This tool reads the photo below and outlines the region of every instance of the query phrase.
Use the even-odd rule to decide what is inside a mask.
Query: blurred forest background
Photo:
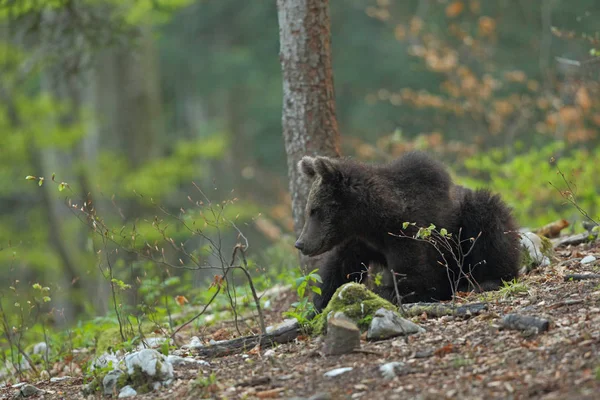
[[[153,1],[149,0],[2,1],[0,34],[0,292],[4,316],[26,307],[18,299],[35,298],[35,282],[47,288],[53,323],[72,325],[82,316],[109,313],[116,285],[127,304],[160,304],[184,294],[193,303],[216,272],[196,267],[227,261],[241,231],[249,242],[248,263],[254,275],[298,274],[298,257],[292,246],[293,231],[282,130],[282,91],[277,12],[274,1],[208,0]],[[600,214],[600,96],[600,2],[592,0],[498,1],[466,0],[344,0],[330,3],[334,81],[343,155],[382,163],[412,148],[427,150],[448,163],[458,181],[469,186],[489,186],[502,194],[523,226],[536,227],[562,217],[572,221],[582,218],[576,208],[567,205],[559,190],[567,190],[557,168],[564,173],[580,206],[593,216]],[[203,235],[194,234],[190,226],[203,226]]]

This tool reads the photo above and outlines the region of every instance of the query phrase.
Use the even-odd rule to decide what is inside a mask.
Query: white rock
[[[291,329],[294,325],[298,325],[298,320],[295,318],[291,318],[287,319],[283,319],[285,320],[279,324],[270,326],[269,325],[266,329],[266,333],[270,334],[274,334],[280,331]]]
[[[45,342],[40,342],[36,344],[35,344],[33,348],[33,354],[37,354],[42,356],[45,360],[46,357],[47,345]]]
[[[379,369],[385,379],[391,380],[392,379],[397,375],[397,370],[402,368],[406,365],[405,364],[401,362],[390,362],[380,366]]]
[[[125,357],[125,365],[127,373],[131,376],[135,371],[135,367],[140,368],[142,372],[161,381],[173,378],[173,366],[164,355],[153,349],[145,349],[138,352],[130,354]]]
[[[91,365],[91,370],[99,369],[103,369],[108,367],[112,363],[112,367],[117,367],[119,363],[119,359],[115,353],[111,353],[105,352],[94,360]]]
[[[324,374],[325,377],[335,377],[350,371],[353,370],[353,367],[344,367],[340,368],[337,368],[329,371],[325,373]]]
[[[533,232],[526,232],[521,234],[520,244],[528,251],[530,258],[533,262],[535,266],[542,266],[542,267],[550,265],[550,260],[547,256],[542,253],[543,246],[542,239],[538,235]]]
[[[417,333],[426,332],[423,328],[412,322],[401,317],[398,313],[384,308],[381,308],[375,312],[367,333],[367,340],[381,340],[402,335],[408,335]]]
[[[264,352],[263,356],[266,358],[270,358],[275,356],[276,353],[275,352],[273,349],[268,349],[268,350]]]
[[[137,391],[130,386],[128,385],[126,386],[124,386],[120,391],[118,398],[122,398],[131,397],[137,395]]]
[[[582,265],[583,264],[587,264],[592,263],[596,261],[596,257],[592,255],[587,255],[580,261]]]
[[[137,346],[136,350],[141,350],[147,348],[157,348],[161,346],[167,339],[162,337],[149,337],[144,339],[144,341]]]

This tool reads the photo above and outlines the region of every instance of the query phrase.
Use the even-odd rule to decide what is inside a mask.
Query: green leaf
[[[38,182],[38,186],[42,187],[41,186],[43,185],[44,179],[43,177],[40,177]]]
[[[312,286],[311,289],[311,291],[319,295],[323,294],[322,293],[321,288],[317,286]]]
[[[37,180],[37,177],[30,175],[29,175],[24,179],[29,180]]]
[[[404,222],[402,225],[402,227],[403,229],[407,229],[409,225],[409,222]]]
[[[46,303],[51,301],[51,298],[48,296],[44,296],[43,299],[44,303],[45,301]]]

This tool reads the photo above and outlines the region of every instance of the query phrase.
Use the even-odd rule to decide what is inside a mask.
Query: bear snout
[[[302,251],[304,248],[304,244],[301,240],[297,240],[295,243],[295,247],[299,250]]]

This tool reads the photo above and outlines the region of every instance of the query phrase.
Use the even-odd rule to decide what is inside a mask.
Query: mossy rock
[[[317,334],[321,334],[325,333],[328,318],[335,315],[339,312],[343,313],[346,317],[354,321],[363,332],[367,330],[376,311],[381,308],[397,311],[397,307],[388,301],[380,297],[368,289],[365,285],[352,282],[343,285],[338,288],[327,306],[313,321],[313,332]]]

